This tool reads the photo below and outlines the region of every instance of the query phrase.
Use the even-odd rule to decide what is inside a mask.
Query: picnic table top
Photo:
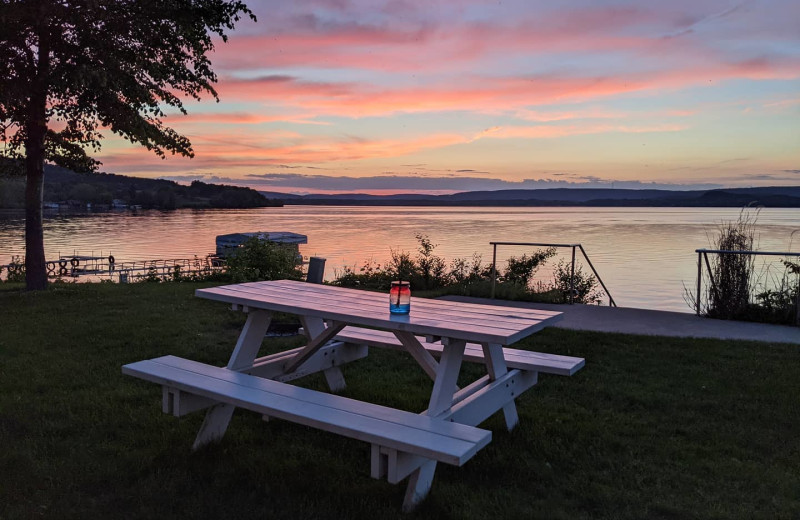
[[[259,309],[327,319],[346,323],[395,331],[403,331],[426,336],[437,336],[480,343],[511,344],[561,319],[559,312],[475,304],[411,297],[411,313],[407,315],[394,315],[389,312],[388,294],[288,280],[271,281],[237,284],[197,290],[196,296],[213,300]]]

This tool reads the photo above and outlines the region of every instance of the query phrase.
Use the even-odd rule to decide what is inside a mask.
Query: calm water
[[[217,234],[250,231],[290,231],[308,235],[308,244],[300,247],[303,255],[327,257],[326,278],[332,278],[338,268],[362,264],[367,258],[384,263],[392,249],[416,251],[415,233],[427,234],[437,246],[435,252],[449,260],[481,253],[486,264],[491,263],[492,251],[489,241],[582,243],[619,306],[690,311],[683,298],[683,286],[693,286],[696,275],[696,248],[707,247],[720,222],[736,219],[740,210],[713,208],[443,208],[291,206],[245,210],[209,210],[149,211],[49,216],[45,223],[45,246],[48,259],[57,258],[59,254],[114,254],[117,262],[161,258],[185,258],[214,252]],[[800,252],[800,230],[791,239],[791,233],[800,228],[800,209],[764,209],[758,217],[759,249]],[[12,256],[24,254],[24,224],[22,214],[0,214],[0,264],[8,263]],[[498,251],[499,260],[531,250],[505,246]],[[549,280],[550,271],[542,269],[540,276]]]

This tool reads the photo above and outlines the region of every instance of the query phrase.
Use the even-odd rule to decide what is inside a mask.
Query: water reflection
[[[302,254],[327,257],[326,278],[332,277],[336,269],[360,264],[370,258],[382,263],[388,259],[391,249],[416,251],[415,233],[427,234],[437,246],[436,253],[446,258],[469,257],[475,252],[483,255],[484,263],[492,262],[490,241],[582,243],[619,305],[689,311],[683,300],[683,285],[692,286],[696,273],[694,249],[707,246],[719,222],[736,219],[740,210],[733,208],[466,208],[291,206],[283,208],[267,208],[232,210],[207,210],[149,211],[62,215],[48,214],[45,224],[45,246],[48,259],[70,254],[114,255],[117,262],[161,258],[186,258],[213,252],[215,235],[247,231],[291,231],[307,235],[309,244],[301,247]],[[800,243],[790,244],[790,232],[800,227],[800,212],[795,209],[764,209],[758,217],[759,248],[765,250],[800,250]],[[0,213],[0,263],[7,263],[13,255],[24,255],[24,222],[22,213]],[[507,247],[500,249],[499,260],[529,251],[525,248]],[[543,268],[541,275],[547,277],[549,271]]]

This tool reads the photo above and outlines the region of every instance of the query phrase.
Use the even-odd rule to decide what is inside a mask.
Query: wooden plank
[[[538,379],[537,372],[522,371],[514,369],[492,382],[480,391],[473,394],[452,406],[451,409],[442,414],[440,418],[470,425],[476,426],[507,405],[514,402],[515,398],[536,384]]]
[[[343,397],[310,390],[295,386],[246,375],[190,360],[173,356],[165,356],[147,361],[180,369],[200,375],[266,391],[294,399],[302,400],[308,397],[315,403],[332,408],[358,413],[364,411],[370,415],[382,418],[388,422],[396,418],[394,412],[399,412],[403,417],[404,424],[423,429],[430,429],[433,419],[415,414]],[[438,425],[440,421],[436,421],[439,429],[443,428],[447,435],[471,441],[478,441],[482,439],[483,433],[476,433],[473,428],[469,428],[462,432],[458,424],[444,425]],[[388,410],[389,413],[384,417],[380,415]],[[135,363],[125,367],[134,367]]]
[[[454,405],[472,395],[488,385],[491,381],[489,375],[487,375],[480,378],[469,385],[458,391],[454,394],[453,399],[453,403]]]
[[[346,388],[346,383],[343,372],[338,366],[332,366],[323,371],[326,382],[330,391],[335,393],[340,392]],[[300,320],[302,325],[302,331],[308,338],[313,338],[325,331],[325,325],[323,319],[304,316],[300,316]],[[307,361],[302,365],[307,366],[310,361]],[[321,283],[321,279],[320,281],[313,283]]]
[[[284,372],[285,364],[295,356],[303,347],[257,359],[252,366],[241,371],[247,374],[283,382],[291,381],[322,371],[326,371],[368,356],[368,349],[366,345],[347,344],[340,342],[333,342],[323,347],[313,355],[296,371],[289,373]]]
[[[162,410],[164,413],[172,415],[176,417],[180,417],[202,410],[209,408],[217,404],[217,401],[195,395],[190,393],[182,392],[176,389],[164,386],[162,390],[163,391],[162,402],[163,403]]]
[[[258,353],[271,320],[271,313],[264,311],[254,311],[249,314],[227,366],[230,370],[237,370],[251,365]]]
[[[501,345],[495,344],[482,344],[487,370],[491,380],[495,381],[507,374],[508,370],[503,354],[503,349]],[[510,432],[519,422],[519,418],[513,398],[503,406],[503,410],[507,428]]]
[[[511,307],[500,305],[481,304],[444,300],[419,298],[415,300],[423,305],[439,308],[451,307],[458,310],[479,313],[483,311],[489,314],[496,314],[504,309],[507,313],[510,309],[516,315],[540,319],[562,314],[558,311],[551,311],[521,307]],[[291,290],[308,292],[318,296],[333,295],[339,298],[353,298],[353,291],[363,295],[356,298],[372,301],[385,301],[387,294],[382,292],[359,290],[328,285],[315,287],[289,280],[278,280],[267,282],[256,282],[251,285],[258,288],[262,283]],[[246,286],[252,284],[239,284],[239,286]]]
[[[503,349],[505,361],[508,367],[529,370],[558,375],[571,376],[581,369],[585,365],[585,360],[581,358],[508,348]],[[402,345],[391,332],[348,326],[335,337],[339,340],[354,343],[362,343],[381,348],[401,349]],[[470,362],[485,363],[482,345],[474,343],[467,343],[464,355],[464,360]],[[440,357],[444,347],[439,343],[423,343],[424,348],[435,357]]]
[[[387,475],[388,461],[386,456],[381,451],[381,446],[377,444],[372,444],[370,453],[371,455],[371,477],[375,479],[380,479]]]
[[[312,339],[306,347],[292,357],[287,363],[285,367],[285,372],[290,373],[296,370],[307,360],[330,340],[339,332],[343,329],[346,324],[341,322],[337,323],[333,323],[321,333]]]
[[[556,321],[556,317],[545,320],[520,320],[520,325],[516,332],[496,327],[485,326],[477,326],[471,323],[456,323],[426,318],[421,312],[412,310],[411,315],[402,317],[390,314],[387,306],[356,311],[352,309],[344,310],[317,302],[303,302],[301,306],[282,299],[286,295],[239,294],[233,295],[228,291],[217,291],[213,289],[197,290],[198,296],[229,303],[236,302],[258,308],[330,319],[337,321],[343,321],[351,324],[412,332],[416,334],[441,336],[483,342],[510,344]]]
[[[224,291],[232,295],[245,297],[260,296],[269,296],[272,300],[299,305],[325,305],[342,310],[358,313],[374,313],[376,309],[384,309],[388,312],[385,294],[286,281],[274,281],[220,287],[208,290]],[[559,317],[561,313],[546,311],[546,315],[535,314],[514,308],[495,306],[483,306],[477,310],[473,309],[473,304],[417,298],[412,298],[412,313],[416,310],[421,315],[437,320],[470,324],[485,322],[493,327],[517,330],[521,321],[540,321]],[[345,291],[337,296],[332,290]],[[283,282],[295,284],[288,286],[279,285]]]
[[[435,380],[439,364],[422,345],[412,333],[395,331],[394,336],[412,356],[432,380]]]
[[[435,417],[451,407],[454,394],[457,388],[457,378],[459,374],[465,346],[465,342],[462,341],[458,342],[454,342],[444,350],[438,369],[427,412],[431,417]]]
[[[559,312],[498,305],[490,305],[412,297],[413,304],[429,312],[450,313],[475,319],[490,318],[501,321],[506,321],[518,318],[535,319],[545,319],[563,314]],[[358,301],[372,306],[386,304],[388,294],[385,293],[351,289],[332,286],[311,286],[288,280],[278,280],[269,282],[261,282],[251,286],[243,285],[235,286],[236,290],[251,291],[258,291],[268,283],[270,287],[277,287],[290,291],[295,295],[308,294],[314,298],[332,302],[334,304],[344,301]],[[509,318],[509,313],[514,316]]]
[[[284,304],[290,304],[299,309],[312,309],[317,308],[334,309],[339,312],[347,312],[358,315],[389,314],[388,306],[382,297],[379,301],[365,301],[355,297],[343,300],[339,298],[312,295],[304,292],[293,293],[273,286],[266,286],[256,289],[236,288],[232,287],[226,291],[237,299],[252,298],[262,298],[266,301],[280,302]],[[518,330],[521,323],[524,327],[529,321],[538,322],[543,320],[511,315],[506,307],[502,313],[473,315],[466,313],[432,308],[423,308],[426,306],[413,302],[429,302],[430,300],[412,298],[412,316],[416,315],[423,316],[430,320],[440,321],[446,323],[455,323],[465,326],[472,326],[476,323],[485,323],[485,327],[514,331]],[[352,291],[358,293],[364,291]],[[431,303],[425,303],[429,307]]]
[[[362,316],[389,315],[384,295],[362,291],[286,281],[275,281],[243,284],[199,290],[195,293],[200,296],[223,301],[266,306],[284,305],[283,311],[304,314],[303,310],[328,311],[326,315],[335,310],[347,310],[350,314]],[[458,318],[461,326],[474,326],[474,322],[488,323],[510,321],[507,325],[516,330],[530,322],[551,324],[558,320],[561,314],[547,311],[549,317],[542,319],[527,318],[528,310],[496,306],[475,306],[494,310],[489,314],[482,312],[476,315],[467,314]],[[419,301],[416,308],[412,303],[412,319],[417,308],[420,312],[415,313],[435,321],[451,322],[455,319],[437,315],[437,310],[455,306],[462,309],[471,309],[475,304],[422,299],[413,299]],[[326,302],[322,295],[314,294],[310,291],[345,291],[346,297],[340,296]],[[503,328],[497,325],[488,328]]]
[[[272,313],[261,309],[250,313],[241,332],[226,368],[236,370],[251,366],[258,353],[271,320]],[[234,407],[225,403],[219,403],[209,409],[193,444],[193,451],[206,445],[217,442],[224,436],[233,414]]]
[[[327,384],[330,391],[336,393],[340,392],[346,388],[346,385],[343,373],[339,367],[335,366],[324,370],[323,373]]]
[[[207,445],[215,443],[221,440],[225,433],[232,417],[235,407],[232,403],[218,403],[210,408],[206,414],[204,420],[192,446],[192,450],[195,451]],[[214,394],[205,395],[200,395],[216,400]],[[194,393],[194,389],[188,388]]]
[[[428,459],[415,455],[394,450],[387,450],[387,482],[391,484],[396,484],[409,476],[429,461]]]
[[[436,461],[431,460],[415,471],[410,477],[402,508],[402,511],[406,513],[411,512],[420,504],[429,493],[434,475],[436,466]]]
[[[449,422],[439,421],[415,414],[292,386],[170,356],[123,366],[123,373],[175,387],[214,399],[224,398],[228,403],[261,413],[386,446],[455,465],[461,465],[491,440],[491,432]]]

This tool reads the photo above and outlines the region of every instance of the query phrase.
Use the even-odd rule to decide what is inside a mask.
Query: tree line
[[[76,173],[64,168],[48,165],[45,168],[44,193],[43,198],[45,203],[56,203],[86,207],[87,203],[93,206],[112,206],[115,202],[127,206],[139,206],[144,209],[213,208],[242,208],[279,206],[280,202],[267,199],[251,188],[205,183],[195,180],[188,187],[169,180],[140,178],[106,173]],[[25,207],[24,193],[25,187],[22,177],[8,176],[0,179],[0,208],[12,209]]]

